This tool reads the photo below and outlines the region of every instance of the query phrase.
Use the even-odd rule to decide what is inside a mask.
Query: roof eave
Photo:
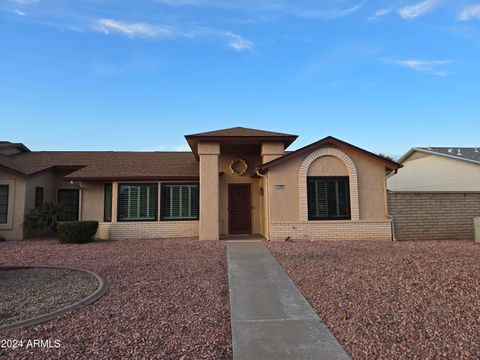
[[[456,160],[463,161],[475,164],[480,165],[480,162],[475,160],[463,158],[458,157],[433,151],[432,151],[425,149],[419,148],[413,147],[415,148],[412,148],[397,161],[400,163],[402,163],[407,159],[415,152],[419,152],[431,155],[439,156],[447,158]]]

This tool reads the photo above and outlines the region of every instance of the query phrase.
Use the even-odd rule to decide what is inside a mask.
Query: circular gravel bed
[[[2,290],[0,294],[0,328],[4,326],[51,313],[82,301],[97,290],[100,284],[96,277],[91,273],[77,269],[49,267],[9,267],[0,269],[0,282]]]

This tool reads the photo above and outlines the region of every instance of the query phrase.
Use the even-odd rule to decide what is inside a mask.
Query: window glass
[[[199,218],[199,187],[198,183],[193,183],[189,184],[162,184],[162,190],[161,199],[162,205],[161,210],[161,216],[162,220],[194,220]]]
[[[107,222],[111,222],[112,218],[112,185],[111,183],[109,184],[105,184],[104,193],[104,221]]]
[[[349,186],[349,181],[348,177],[307,177],[307,184],[308,214],[309,220],[325,220],[346,219],[350,219]]]
[[[118,207],[118,221],[152,221],[157,220],[157,204],[158,200],[157,191],[157,184],[119,184]]]

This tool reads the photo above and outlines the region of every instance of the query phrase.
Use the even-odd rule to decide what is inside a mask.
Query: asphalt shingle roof
[[[440,155],[447,156],[464,160],[466,160],[480,163],[480,149],[472,147],[417,147],[417,149],[432,153],[436,153]]]
[[[199,177],[198,164],[192,152],[95,152],[43,151],[41,152],[28,152],[6,157],[0,155],[0,164],[28,175],[54,167],[79,167],[79,169],[68,175],[66,179],[88,179],[143,178],[182,177]]]

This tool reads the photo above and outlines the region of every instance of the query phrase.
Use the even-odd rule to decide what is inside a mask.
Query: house
[[[397,240],[474,240],[474,217],[480,216],[480,152],[479,148],[455,147],[414,147],[398,160],[403,166],[396,174],[392,173],[388,176],[387,182],[389,193],[389,210],[394,219],[395,236]]]
[[[388,189],[392,191],[448,191],[459,192],[480,191],[480,150],[476,148],[430,147],[417,147],[410,150],[397,161],[404,166],[397,174],[389,176],[388,181]]]
[[[287,148],[297,139],[296,135],[238,127],[184,136],[191,152],[100,152],[30,151],[24,144],[4,142],[0,143],[0,235],[8,239],[20,239],[24,237],[22,226],[24,215],[47,200],[59,202],[65,207],[58,220],[99,220],[98,239],[197,237],[202,240],[216,240],[226,235],[258,234],[269,240],[302,239],[360,239],[391,240],[391,220],[387,212],[386,175],[400,167],[397,163],[332,137],[325,138],[295,151],[287,152]]]

